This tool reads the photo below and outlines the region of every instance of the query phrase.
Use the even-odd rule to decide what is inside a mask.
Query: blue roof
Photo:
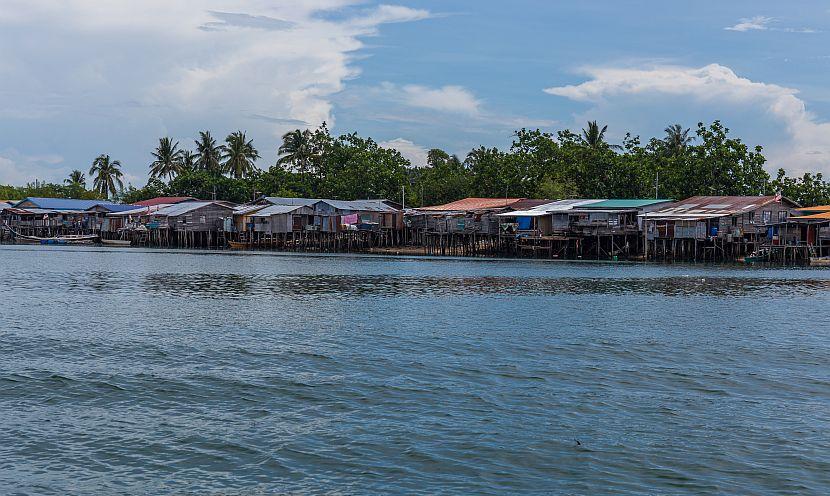
[[[121,208],[126,206],[102,200],[84,200],[76,199],[52,198],[28,197],[16,203],[13,207],[27,208],[20,206],[25,203],[30,203],[32,207],[36,208],[56,210],[70,210],[83,211],[98,205],[102,206],[113,211],[118,211],[114,209],[125,210]]]

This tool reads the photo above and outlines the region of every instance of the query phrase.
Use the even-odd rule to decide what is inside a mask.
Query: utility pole
[[[402,185],[402,210],[405,210],[405,185]]]
[[[659,186],[659,171],[660,170],[656,171],[655,191],[655,199],[659,199],[659,192],[658,194]]]

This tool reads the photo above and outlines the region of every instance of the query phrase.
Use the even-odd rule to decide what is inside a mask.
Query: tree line
[[[578,198],[660,198],[681,199],[697,195],[759,195],[779,192],[805,205],[830,203],[830,186],[820,173],[791,177],[781,168],[773,179],[763,167],[766,161],[761,146],[752,147],[732,135],[719,120],[707,125],[699,123],[694,131],[676,124],[666,127],[664,135],[644,141],[628,133],[618,145],[606,141],[607,127],[591,120],[578,134],[566,129],[555,133],[525,129],[515,131],[511,145],[505,149],[477,147],[462,158],[439,149],[429,150],[425,167],[414,167],[396,150],[383,147],[373,140],[355,133],[333,136],[325,123],[315,130],[292,130],[283,136],[274,161],[266,171],[256,166],[260,153],[242,130],[229,134],[220,145],[209,131],[201,131],[190,150],[168,137],[161,138],[148,163],[150,180],[141,188],[123,186],[120,162],[103,153],[95,159],[89,171],[93,183],[88,191],[83,171],[75,170],[63,184],[31,184],[21,188],[0,185],[0,197],[50,196],[114,198],[129,203],[158,196],[189,196],[245,202],[259,195],[342,199],[385,198],[405,201],[407,207],[440,204],[467,197],[523,197],[545,199]]]

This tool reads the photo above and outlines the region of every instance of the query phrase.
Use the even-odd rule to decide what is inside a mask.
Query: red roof
[[[157,197],[150,199],[133,203],[133,205],[140,206],[146,206],[144,207],[154,206],[162,204],[176,204],[181,203],[187,201],[191,201],[196,200],[196,198],[190,197]]]
[[[469,211],[492,210],[510,208],[514,205],[524,200],[524,198],[468,198],[460,200],[442,205],[423,207],[418,210],[425,211],[438,211],[436,212],[451,211],[464,212]]]

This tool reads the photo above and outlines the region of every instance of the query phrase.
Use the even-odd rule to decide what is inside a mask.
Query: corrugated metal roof
[[[321,199],[298,198],[280,197],[271,197],[267,196],[262,198],[274,205],[286,205],[305,206],[309,206],[323,200]]]
[[[174,217],[179,216],[210,205],[216,205],[220,207],[225,208],[232,212],[233,211],[232,207],[227,206],[220,202],[208,201],[196,201],[194,202],[186,202],[167,206],[158,210],[155,215]]]
[[[121,212],[131,210],[136,207],[133,205],[115,204],[107,203],[97,203],[86,210],[90,210],[95,207],[99,206],[111,212]]]
[[[268,217],[272,215],[287,214],[298,210],[306,206],[303,205],[272,205],[264,208],[252,214],[251,213],[251,217]]]
[[[12,205],[17,207],[23,203],[30,202],[35,208],[70,211],[84,211],[96,205],[107,206],[113,205],[117,207],[121,205],[103,200],[90,200],[74,199],[54,198],[32,197],[28,197]],[[19,208],[28,208],[24,206]]]
[[[604,199],[567,199],[565,200],[561,200],[552,203],[545,206],[547,211],[550,213],[570,211],[575,208],[593,204],[605,201]]]
[[[338,210],[357,211],[382,212],[390,213],[397,212],[398,210],[384,203],[383,200],[355,200],[351,201],[326,199],[319,201],[330,205]]]
[[[158,197],[133,203],[133,205],[140,206],[145,206],[168,205],[176,204],[187,201],[194,201],[198,199],[192,197],[186,196],[168,196],[166,197]]]
[[[247,215],[257,211],[268,207],[268,205],[241,205],[234,208],[234,215]]]
[[[673,200],[668,199],[607,199],[609,200],[604,200],[584,206],[584,208],[589,209],[599,208],[606,209],[615,209],[619,208],[623,209],[627,209],[644,207],[662,203],[668,203]]]
[[[729,216],[751,211],[777,201],[779,197],[773,196],[696,196],[669,205],[659,210],[640,215],[647,218],[660,218],[679,217],[687,220],[702,219]],[[785,201],[796,207],[796,203],[786,198],[781,198],[780,201]]]
[[[418,208],[418,210],[430,212],[463,212],[470,211],[493,210],[508,208],[521,201],[527,199],[523,198],[472,198],[472,197],[445,204]]]
[[[789,219],[800,220],[830,220],[830,210],[814,214],[802,216],[793,216]]]
[[[821,205],[819,206],[803,207],[799,209],[802,212],[809,213],[813,213],[830,212],[830,205]]]

